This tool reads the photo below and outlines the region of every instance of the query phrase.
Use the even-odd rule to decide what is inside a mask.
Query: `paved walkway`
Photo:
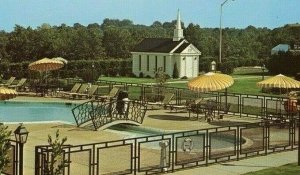
[[[244,159],[239,161],[223,162],[225,163],[216,164],[205,167],[200,167],[191,169],[183,170],[178,171],[170,174],[183,175],[199,175],[203,174],[208,175],[239,175],[264,169],[273,167],[277,167],[283,165],[297,162],[297,154],[298,156],[297,150],[293,151],[290,151],[270,154],[266,156],[260,156],[252,158]]]

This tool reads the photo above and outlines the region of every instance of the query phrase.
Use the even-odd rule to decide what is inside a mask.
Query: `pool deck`
[[[24,124],[29,132],[28,142],[26,144],[24,148],[24,174],[29,175],[34,174],[34,148],[38,145],[47,145],[48,135],[52,135],[54,137],[56,131],[59,129],[61,137],[67,137],[67,144],[73,144],[71,145],[94,143],[122,139],[127,136],[112,131],[109,129],[101,131],[95,131],[83,129],[70,124],[60,123],[53,123],[28,123]],[[143,123],[140,127],[153,128],[167,132],[191,130],[196,129],[201,129],[238,124],[253,122],[257,122],[259,120],[254,119],[234,117],[232,116],[227,116],[222,120],[209,123],[199,120],[194,117],[190,120],[187,112],[171,112],[168,110],[148,110]],[[185,170],[177,171],[171,174],[198,174],[203,173],[211,175],[220,174],[242,174],[248,172],[281,165],[298,161],[297,160],[296,151],[290,151],[279,153],[236,161],[213,165],[206,167],[201,167]],[[11,100],[14,101],[23,101],[46,102],[63,102],[82,103],[87,100],[72,100],[57,98],[33,97],[23,97],[21,96]],[[15,130],[18,124],[7,124],[11,130]]]

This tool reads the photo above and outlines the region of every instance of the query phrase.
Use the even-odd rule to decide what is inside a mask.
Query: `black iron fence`
[[[128,174],[157,174],[163,172],[170,172],[181,169],[227,161],[232,160],[237,160],[259,155],[265,155],[286,150],[292,150],[297,148],[299,123],[294,120],[290,120],[284,123],[278,123],[271,121],[232,126],[188,131],[126,139],[113,141],[90,144],[66,146],[62,156],[70,162],[64,169],[64,174],[71,175]],[[47,146],[37,146],[35,150],[36,161],[35,162],[35,175],[45,175],[46,170],[51,163],[51,147]]]
[[[199,93],[193,92],[187,89],[173,88],[165,88],[162,90],[151,85],[145,85],[111,82],[99,82],[98,94],[106,94],[113,86],[117,86],[129,92],[129,98],[144,100],[153,94],[159,96],[166,92],[170,92],[175,94],[174,102],[179,105],[183,100],[199,98],[213,99],[220,103],[231,103],[228,113],[242,117],[247,117],[264,118],[263,122],[239,125],[196,130],[166,134],[146,136],[141,137],[105,142],[79,145],[65,146],[61,159],[69,162],[63,170],[64,174],[71,175],[81,174],[85,175],[112,174],[157,174],[163,172],[170,172],[181,169],[227,161],[232,160],[237,160],[259,155],[266,155],[271,153],[294,149],[298,147],[298,137],[299,123],[295,121],[300,115],[292,111],[285,106],[289,99],[279,97],[265,96],[219,92],[205,93]],[[52,148],[48,145],[44,146],[36,146],[35,153],[35,175],[42,175],[49,174],[49,169],[57,169],[58,164],[53,164],[52,153]],[[99,93],[99,89],[107,89]]]
[[[235,115],[250,117],[262,118],[266,116],[273,115],[288,115],[286,111],[285,104],[289,99],[286,97],[266,96],[258,95],[244,94],[221,92],[195,92],[190,90],[186,88],[166,87],[162,87],[154,86],[150,84],[137,84],[120,82],[101,80],[97,82],[99,86],[98,90],[98,94],[106,94],[115,86],[120,88],[129,92],[129,99],[150,100],[161,100],[164,93],[173,93],[174,95],[172,102],[178,105],[183,104],[187,100],[195,99],[199,98],[208,99],[212,99],[220,103],[229,103],[231,104],[228,112]]]

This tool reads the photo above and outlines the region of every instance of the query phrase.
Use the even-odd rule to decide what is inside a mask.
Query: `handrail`
[[[139,125],[143,122],[146,112],[148,106],[137,101],[117,101],[113,100],[109,101],[101,100],[92,100],[79,105],[78,105],[72,109],[73,116],[78,127],[82,126],[86,124],[91,124],[95,130],[101,129],[105,129],[107,126],[122,123],[127,123]]]

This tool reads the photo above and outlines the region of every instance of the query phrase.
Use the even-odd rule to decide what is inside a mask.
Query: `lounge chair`
[[[77,92],[78,93],[71,93],[67,94],[69,95],[69,98],[71,98],[75,99],[78,94],[82,94],[86,93],[89,86],[88,84],[82,84]]]
[[[158,106],[166,108],[169,106],[170,106],[170,102],[174,95],[173,93],[166,93],[164,96],[163,100],[158,102],[146,102],[147,106],[152,106],[152,110],[153,108],[153,106]]]
[[[172,112],[174,109],[176,113],[178,110],[181,111],[186,111],[186,112],[191,110],[191,107],[196,105],[200,103],[203,99],[204,98],[199,98],[195,100],[186,100],[186,102],[182,104],[169,104],[168,107],[170,108],[170,112]]]
[[[22,78],[18,83],[19,84],[13,85],[8,86],[8,88],[10,88],[14,89],[18,91],[20,91],[20,90],[24,85],[27,80],[26,78]]]
[[[88,89],[87,93],[85,93],[79,94],[79,93],[75,95],[78,97],[82,98],[83,97],[88,98],[92,98],[96,91],[97,91],[98,87],[98,85],[93,85]]]
[[[4,86],[7,87],[11,85],[15,79],[15,77],[9,77],[11,78],[7,80],[6,83],[2,84],[0,84],[0,86]]]
[[[62,91],[58,92],[58,95],[60,95],[64,97],[64,96],[69,95],[71,94],[69,93],[77,93],[77,92],[79,89],[81,85],[80,83],[76,83],[72,88],[70,91]]]
[[[105,100],[108,99],[115,97],[116,97],[117,93],[118,95],[119,89],[120,88],[114,87],[110,90],[110,91],[108,95],[99,96],[98,98]]]

